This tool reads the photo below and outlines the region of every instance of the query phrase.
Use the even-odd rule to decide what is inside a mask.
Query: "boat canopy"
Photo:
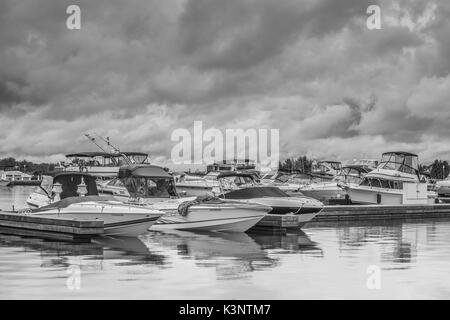
[[[143,156],[147,157],[148,155],[147,153],[139,152],[123,152],[117,153],[97,152],[78,152],[80,153],[75,153],[67,154],[66,157],[92,157],[90,158],[97,157],[104,157],[108,158],[115,157],[121,157],[122,155],[131,156]]]
[[[152,165],[133,165],[131,166],[125,166],[120,168],[118,176],[120,179],[134,176],[136,177],[140,177],[163,178],[173,178],[170,174],[161,167]]]
[[[116,155],[110,153],[102,152],[80,152],[78,153],[66,154],[66,157],[87,157],[91,158],[96,157],[115,157]]]
[[[60,183],[62,186],[62,192],[59,197],[62,199],[70,197],[77,197],[79,196],[77,192],[78,186],[82,181],[87,187],[87,195],[97,196],[98,192],[96,184],[95,177],[85,173],[79,172],[64,172],[56,175],[53,179],[53,185],[56,183]]]
[[[226,199],[247,199],[267,197],[290,197],[284,192],[276,187],[269,187],[263,186],[265,187],[254,186],[256,187],[251,187],[240,189],[234,190],[224,194],[223,197]]]
[[[122,167],[119,170],[118,178],[122,181],[127,190],[132,197],[149,198],[169,198],[177,195],[174,179],[172,175],[171,175],[161,167],[150,165],[135,165]]]
[[[399,151],[397,152],[389,152],[383,153],[381,161],[378,167],[378,169],[394,170],[410,174],[418,174],[418,155],[407,152],[403,152]]]
[[[219,179],[227,177],[245,177],[249,178],[254,179],[254,173],[248,172],[238,172],[234,171],[232,172],[221,172],[218,176],[217,174],[217,179]]]

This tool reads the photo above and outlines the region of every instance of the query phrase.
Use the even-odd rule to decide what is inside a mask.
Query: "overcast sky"
[[[174,142],[169,141],[172,131],[177,128],[192,129],[194,120],[202,120],[204,127],[229,128],[279,128],[281,157],[300,155],[343,160],[358,158],[379,158],[383,151],[395,149],[417,152],[423,161],[439,158],[450,159],[450,1],[368,0],[98,0],[94,1],[64,0],[2,0],[0,12],[0,157],[12,156],[32,160],[64,160],[64,153],[97,149],[82,136],[89,131],[109,137],[123,149],[149,152],[157,162],[168,159]],[[381,30],[368,30],[366,9],[371,3],[381,6]],[[68,30],[66,9],[72,3],[81,7],[81,30]]]

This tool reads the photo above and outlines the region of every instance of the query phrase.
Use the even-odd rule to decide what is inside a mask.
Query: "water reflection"
[[[198,267],[212,267],[216,269],[217,277],[223,279],[232,279],[246,277],[249,272],[256,271],[261,269],[274,267],[278,264],[278,259],[269,257],[268,255],[258,243],[248,235],[244,233],[219,233],[207,232],[203,233],[182,231],[175,231],[171,232],[151,232],[140,238],[151,247],[159,247],[163,251],[174,251],[179,256],[185,259],[194,259]]]
[[[92,243],[76,243],[52,241],[33,238],[5,235],[0,233],[0,246],[15,248],[23,252],[38,252],[42,260],[40,267],[45,268],[67,268],[74,264],[73,259],[80,260],[79,264],[85,268],[103,270],[103,262],[108,260],[119,266],[149,264],[156,265],[160,265],[164,264],[164,255],[151,252],[143,242],[137,238],[125,238],[99,237],[94,239]]]
[[[292,231],[284,235],[280,234],[277,235],[267,234],[250,233],[249,236],[256,242],[261,245],[262,249],[282,249],[277,251],[277,253],[284,253],[288,254],[297,253],[306,253],[320,257],[323,256],[323,250],[319,246],[319,244],[311,240],[307,234],[301,230],[296,231]]]

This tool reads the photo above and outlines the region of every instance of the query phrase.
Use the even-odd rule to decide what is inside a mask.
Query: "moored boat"
[[[112,197],[102,197],[98,195],[94,176],[83,173],[75,172],[66,172],[57,174],[47,186],[47,189],[43,188],[41,193],[34,193],[29,196],[27,203],[38,208],[22,212],[25,214],[38,215],[48,217],[55,216],[69,218],[86,219],[93,220],[95,219],[104,221],[104,234],[107,235],[135,237],[145,232],[152,226],[163,213],[157,210],[134,205],[121,203]],[[46,177],[46,183],[50,182]]]
[[[244,172],[222,172],[217,177],[219,185],[214,191],[220,198],[233,200],[245,203],[252,202],[272,207],[270,214],[292,214],[296,215],[300,226],[308,222],[316,216],[323,209],[323,205],[320,201],[304,196],[298,196],[294,197],[290,196],[283,191],[276,187],[263,185],[256,182],[252,174]]]
[[[376,169],[368,173],[363,179],[359,185],[342,184],[342,186],[349,195],[351,203],[356,204],[402,205],[403,204],[425,204],[435,201],[428,195],[427,184],[420,179],[418,163],[418,155],[407,152],[397,151],[392,152],[387,152],[383,154],[380,163]]]
[[[346,191],[339,185],[343,183],[351,187],[351,185],[355,186],[359,185],[366,174],[372,170],[371,168],[364,165],[348,165],[343,167],[339,174],[334,177],[331,181],[317,182],[301,187],[300,190],[305,196],[311,197],[325,203],[349,203],[349,198]]]
[[[170,229],[212,231],[245,232],[261,220],[272,208],[261,204],[249,203],[245,204],[234,201],[219,199],[212,199],[202,200],[195,197],[179,197],[173,176],[160,167],[152,165],[134,165],[120,168],[119,177],[131,197],[127,201],[166,212],[164,216],[160,218],[156,224],[152,226],[151,230],[163,230]]]

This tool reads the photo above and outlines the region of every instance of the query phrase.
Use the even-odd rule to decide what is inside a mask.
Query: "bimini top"
[[[408,152],[400,151],[389,151],[391,152],[387,152],[383,153],[383,155],[392,154],[398,154],[408,156],[418,157],[418,155]]]
[[[152,165],[133,165],[131,166],[125,166],[120,168],[118,175],[119,179],[133,176],[137,177],[141,177],[164,178],[173,178],[170,174],[161,167]]]
[[[250,172],[240,172],[232,171],[230,172],[221,172],[221,173],[217,175],[217,179],[223,178],[226,177],[246,177],[254,179],[254,174],[253,174]]]
[[[97,156],[110,158],[111,157],[121,157],[122,155],[131,156],[148,156],[148,154],[147,153],[139,152],[123,152],[117,153],[97,152],[81,152],[77,153],[67,154],[66,157],[99,157]]]

